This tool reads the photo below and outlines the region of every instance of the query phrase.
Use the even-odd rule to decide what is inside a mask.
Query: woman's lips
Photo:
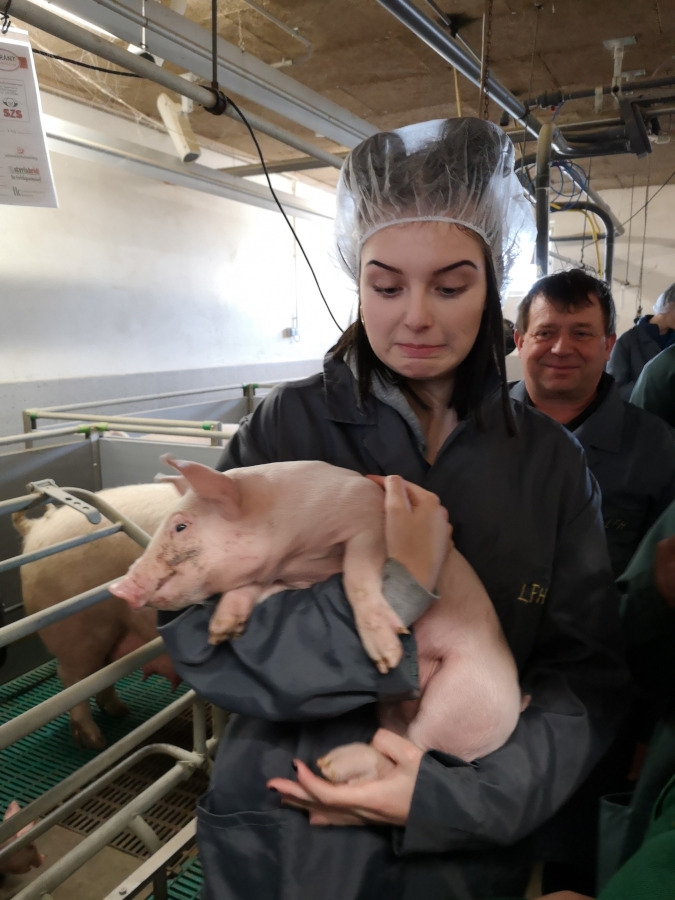
[[[406,355],[411,357],[422,358],[435,355],[441,348],[440,345],[404,344],[399,344],[399,349]]]

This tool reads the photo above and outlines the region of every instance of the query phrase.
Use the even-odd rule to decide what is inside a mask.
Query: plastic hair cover
[[[653,314],[660,314],[665,312],[675,304],[675,283],[669,286],[666,290],[661,293],[654,304],[653,309]]]
[[[464,117],[429,121],[375,134],[353,149],[344,162],[338,183],[335,237],[339,259],[348,274],[358,283],[361,250],[366,240],[379,229],[412,221],[446,221],[465,226],[478,234],[490,250],[500,290],[505,287],[513,263],[520,253],[532,248],[535,232],[531,206],[514,171],[514,148],[510,139],[495,124],[476,118]]]

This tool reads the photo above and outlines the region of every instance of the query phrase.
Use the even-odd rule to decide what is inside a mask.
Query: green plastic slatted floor
[[[69,717],[66,713],[0,752],[0,809],[4,809],[11,800],[16,799],[24,807],[97,755],[97,751],[78,748],[73,744],[69,727]],[[117,693],[129,708],[129,716],[114,718],[101,711],[92,700],[92,715],[110,744],[120,739],[189,689],[182,683],[173,694],[169,682],[158,676],[151,676],[144,681],[140,671],[136,671],[117,681]],[[60,691],[61,685],[56,672],[56,661],[52,660],[0,687],[0,724],[9,721]],[[192,857],[185,865],[182,871],[170,881],[169,897],[173,900],[196,900],[200,894],[202,879],[199,859]]]

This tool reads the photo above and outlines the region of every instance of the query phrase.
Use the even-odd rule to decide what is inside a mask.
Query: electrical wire
[[[262,152],[253,130],[243,113],[232,99],[226,96],[227,103],[238,113],[247,129],[253,141],[259,156],[270,191],[276,204],[284,218],[296,241],[309,268],[321,297],[332,320],[340,332],[344,331],[337,321],[324,295],[314,269],[302,244],[275,192],[264,160]]]
[[[626,225],[633,218],[637,215],[644,209],[645,209],[648,203],[651,203],[658,194],[675,176],[675,169],[668,178],[659,188],[635,213],[631,215],[629,219],[625,220],[621,225],[622,227]]]
[[[143,78],[143,76],[130,72],[111,69],[86,63],[68,58],[45,51],[33,48],[33,53],[59,61],[91,70],[122,77],[139,78]]]
[[[332,320],[340,332],[344,331],[337,321],[324,295],[314,269],[304,248],[294,228],[280,202],[274,190],[259,143],[251,126],[243,113],[232,99],[219,90],[217,75],[217,0],[212,0],[212,88],[216,94],[224,96],[226,101],[237,113],[246,127],[255,146],[272,196],[277,206],[288,226],[309,268],[321,298]]]

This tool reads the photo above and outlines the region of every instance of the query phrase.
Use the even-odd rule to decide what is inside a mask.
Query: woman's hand
[[[306,765],[296,759],[297,782],[282,778],[271,779],[267,784],[268,788],[279,791],[282,804],[308,811],[311,825],[362,825],[372,823],[405,826],[408,817],[423,751],[407,739],[384,729],[378,729],[372,741],[372,746],[392,761],[394,767],[381,779],[350,784],[333,784],[313,774]]]
[[[594,900],[587,895],[582,895],[576,892],[570,891],[560,891],[554,893],[545,895],[541,897],[537,898],[537,900]]]
[[[448,512],[441,504],[437,495],[409,482],[396,475],[384,476],[368,476],[385,490],[385,532],[388,556],[400,562],[416,580],[428,590],[435,590],[443,563],[452,546],[452,528],[448,521]]]

